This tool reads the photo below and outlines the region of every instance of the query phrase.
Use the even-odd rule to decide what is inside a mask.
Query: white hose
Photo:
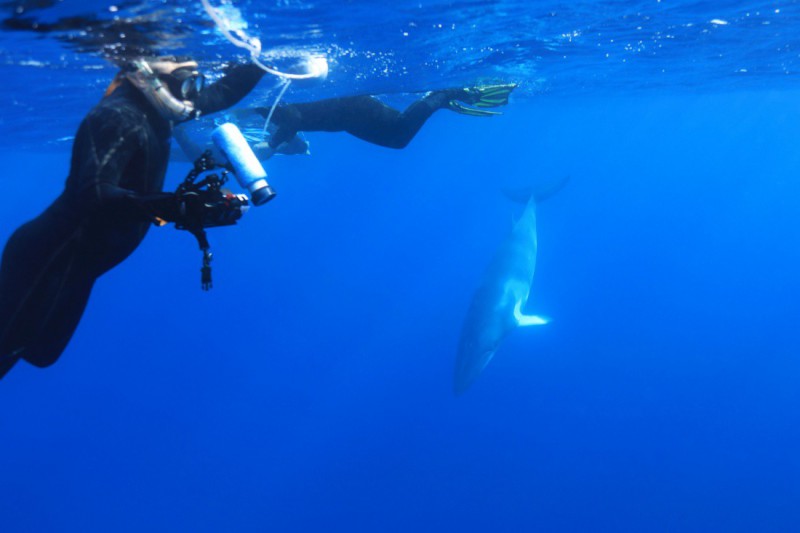
[[[286,79],[269,112],[267,116],[262,134],[264,136],[266,136],[268,127],[274,112],[279,102],[291,83],[291,79]]]
[[[250,37],[242,30],[232,28],[228,20],[215,8],[210,4],[208,0],[201,0],[204,9],[215,23],[224,37],[237,47],[245,49],[249,51],[253,63],[268,73],[277,76],[286,80],[300,80],[316,78],[323,75],[319,70],[311,70],[304,74],[293,74],[282,72],[266,65],[260,61],[261,51],[261,41],[256,37]]]

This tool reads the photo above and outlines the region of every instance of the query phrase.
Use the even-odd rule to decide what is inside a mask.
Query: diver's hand
[[[176,193],[159,193],[137,198],[137,204],[141,213],[150,221],[157,226],[162,226],[173,222],[179,229],[208,227],[222,224],[215,224],[214,219],[218,212],[227,206],[218,200],[224,199],[223,193],[216,191],[201,190]]]
[[[207,209],[204,200],[199,192],[195,191],[190,191],[184,193],[179,196],[179,208],[180,218],[178,222],[187,227],[193,226],[202,227],[205,217]]]
[[[137,216],[149,221],[158,226],[162,226],[169,222],[175,222],[179,215],[179,203],[176,195],[172,193],[157,193],[146,195],[130,194],[127,199],[135,205]]]
[[[179,228],[203,227],[205,218],[207,218],[207,207],[202,192],[194,191],[189,191],[178,194],[172,193],[163,193],[148,197],[144,204],[146,211],[155,225],[162,226],[168,223],[175,223]]]
[[[178,196],[178,216],[175,222],[178,229],[204,228],[224,226],[235,224],[249,208],[249,200],[246,195],[217,190],[186,191]]]

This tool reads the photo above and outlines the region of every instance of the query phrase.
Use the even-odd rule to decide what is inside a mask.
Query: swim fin
[[[517,86],[517,84],[508,84],[488,85],[469,88],[463,90],[464,96],[460,96],[448,102],[448,108],[458,113],[473,116],[491,116],[503,114],[501,112],[488,110],[485,108],[490,108],[497,107],[508,104],[510,94]]]

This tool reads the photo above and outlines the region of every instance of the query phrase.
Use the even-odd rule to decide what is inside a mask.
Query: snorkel
[[[131,64],[131,70],[125,73],[126,78],[143,93],[146,98],[164,119],[174,122],[179,122],[195,118],[198,114],[192,102],[188,100],[178,100],[159,78],[149,63],[144,58],[134,60]]]

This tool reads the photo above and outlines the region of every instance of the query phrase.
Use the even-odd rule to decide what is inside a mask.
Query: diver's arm
[[[73,148],[71,177],[68,181],[68,193],[78,204],[83,212],[89,213],[102,209],[118,209],[121,215],[152,222],[156,217],[165,218],[159,212],[174,201],[174,194],[168,193],[142,194],[119,185],[123,175],[130,171],[129,167],[146,156],[142,125],[131,120],[129,115],[110,109],[96,109],[85,118],[78,131]]]
[[[118,202],[133,192],[118,186],[123,174],[135,156],[140,155],[143,148],[138,129],[142,126],[132,124],[123,117],[122,113],[107,108],[101,109],[95,108],[82,122],[76,135],[72,155],[72,166],[68,190],[84,209],[90,211]]]
[[[194,103],[197,111],[204,115],[216,112],[233,106],[248,94],[258,83],[265,73],[262,69],[254,64],[240,64],[229,68],[223,77],[200,92]]]

